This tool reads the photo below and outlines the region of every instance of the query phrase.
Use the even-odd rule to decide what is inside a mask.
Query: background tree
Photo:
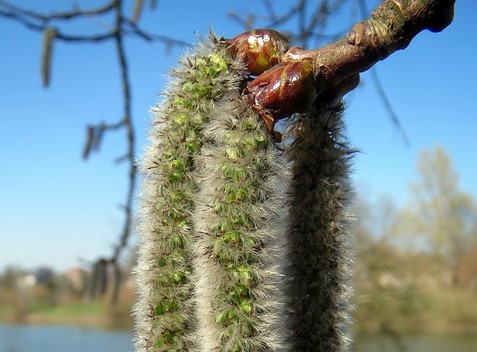
[[[438,146],[421,152],[417,164],[417,170],[419,174],[419,180],[410,186],[413,197],[412,203],[400,213],[400,220],[399,231],[409,235],[416,236],[416,243],[422,238],[432,251],[442,256],[449,264],[453,274],[452,282],[457,285],[457,270],[460,260],[472,244],[476,244],[477,238],[477,208],[471,196],[463,192],[459,188],[458,176],[452,165],[450,157],[442,147]]]

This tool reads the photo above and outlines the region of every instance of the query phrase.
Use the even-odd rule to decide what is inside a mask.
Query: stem
[[[386,58],[394,52],[406,48],[414,37],[420,32],[427,29],[433,32],[438,32],[444,29],[452,22],[454,11],[454,0],[385,0],[371,13],[371,18],[363,22],[355,24],[351,31],[343,38],[334,43],[325,46],[319,49],[308,51],[297,48],[293,48],[284,56],[284,60],[299,60],[305,57],[312,57],[314,61],[314,75],[318,93],[336,85],[351,76],[367,70],[377,62]]]

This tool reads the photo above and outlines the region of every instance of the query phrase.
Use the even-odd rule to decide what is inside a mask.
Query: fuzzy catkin
[[[195,208],[194,195],[197,191],[196,181],[193,176],[195,168],[195,155],[200,152],[203,142],[202,130],[209,119],[209,113],[215,102],[228,92],[237,90],[243,75],[242,66],[227,55],[224,50],[217,45],[217,41],[212,35],[210,43],[201,43],[193,53],[188,54],[181,60],[178,68],[172,72],[172,79],[164,95],[164,100],[153,112],[153,124],[150,135],[150,142],[140,163],[142,175],[144,179],[140,196],[139,229],[141,235],[139,243],[139,259],[135,270],[139,297],[134,309],[136,325],[136,351],[189,351],[193,344],[194,336],[193,332],[196,318],[192,299],[193,287],[191,276],[193,270],[191,253],[193,225],[192,216]]]
[[[349,147],[343,134],[342,103],[335,105],[324,105],[305,115],[294,129],[294,141],[285,154],[292,162],[292,173],[289,194],[290,200],[287,239],[289,265],[285,271],[288,278],[286,289],[287,304],[292,311],[287,319],[291,332],[291,351],[310,352],[341,352],[350,350],[351,338],[350,330],[351,314],[350,296],[352,292],[350,275],[352,255],[350,248],[351,240],[348,230],[349,220],[348,208],[351,192],[348,178],[350,157],[354,152]]]
[[[287,336],[284,326],[283,281],[282,266],[286,258],[285,231],[286,205],[285,166],[279,162],[280,156],[270,141],[270,137],[261,124],[257,122],[257,115],[236,93],[225,96],[211,114],[211,118],[204,131],[206,141],[198,158],[199,169],[197,177],[200,189],[196,196],[196,211],[194,215],[196,234],[194,246],[194,280],[196,284],[196,301],[198,316],[197,351],[287,351]]]

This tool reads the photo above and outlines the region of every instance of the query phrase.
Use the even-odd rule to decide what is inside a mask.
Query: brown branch
[[[276,141],[281,141],[281,135],[274,130],[275,123],[281,119],[306,110],[307,106],[313,101],[319,104],[334,101],[356,87],[359,81],[359,74],[369,69],[377,62],[384,59],[397,50],[404,49],[419,32],[426,29],[436,32],[444,29],[452,22],[455,0],[385,0],[372,13],[370,19],[356,24],[346,36],[338,41],[316,50],[307,50],[294,46],[283,54],[287,46],[276,52],[268,50],[268,54],[278,52],[280,63],[261,71],[256,78],[247,83],[243,91],[243,96],[264,121],[267,128]],[[232,50],[236,56],[243,58],[251,74],[255,68],[256,55],[250,55],[256,49],[250,45],[253,41],[241,39],[257,36],[257,33],[246,32],[228,41],[231,48],[245,46],[239,50]],[[262,46],[260,54],[266,56],[267,51],[274,43],[273,39]],[[263,29],[260,33],[272,32]],[[302,0],[301,5],[307,4]],[[277,38],[275,44],[280,43]]]
[[[125,31],[125,33],[130,34],[134,34],[144,40],[149,42],[156,41],[160,41],[164,43],[168,47],[176,45],[182,47],[190,45],[188,42],[178,39],[173,38],[163,35],[151,33],[141,28],[134,22],[128,19],[123,19],[123,22],[127,24],[131,27],[131,31]]]
[[[76,8],[71,11],[59,12],[53,12],[47,15],[27,9],[21,8],[15,5],[2,1],[0,5],[1,5],[12,14],[23,17],[29,17],[35,20],[47,22],[51,20],[69,20],[73,18],[89,16],[100,15],[107,13],[114,8],[114,1],[104,5],[97,8],[87,10],[83,10]]]
[[[379,95],[390,117],[392,122],[400,133],[401,137],[407,147],[411,146],[405,130],[400,122],[398,117],[386,93],[378,75],[374,66],[370,69],[370,73]]]
[[[123,40],[123,34],[120,29],[122,24],[122,0],[115,0],[115,35],[114,39],[121,72],[121,76],[123,100],[123,111],[124,117],[123,122],[126,128],[127,133],[127,159],[129,163],[129,169],[128,176],[129,180],[126,198],[126,203],[124,207],[125,217],[122,233],[112,255],[111,261],[115,270],[115,282],[112,299],[113,304],[117,304],[119,292],[120,271],[118,265],[118,260],[122,251],[126,246],[131,233],[132,216],[132,211],[136,181],[136,170],[134,162],[135,156],[135,132],[132,124],[131,101],[131,91],[128,67]]]
[[[53,21],[68,20],[75,18],[102,15],[114,12],[116,6],[118,6],[114,0],[98,8],[86,10],[75,9],[69,12],[53,12],[49,14],[45,14],[22,8],[11,4],[4,1],[0,1],[0,17],[9,18],[32,30],[39,31],[43,31],[51,27]],[[55,40],[59,40],[67,42],[90,42],[95,43],[113,39],[116,35],[116,31],[122,31],[124,35],[128,35],[133,34],[147,41],[159,41],[164,43],[167,48],[175,45],[180,46],[188,45],[189,43],[163,35],[150,33],[140,27],[132,19],[127,19],[121,15],[120,26],[115,26],[115,30],[89,35],[77,35],[64,33],[60,29],[55,27],[56,35]],[[123,23],[129,25],[132,30],[127,30],[122,27]]]
[[[345,37],[338,41],[316,50],[308,51],[297,49],[292,49],[285,55],[287,60],[297,60],[311,56],[314,60],[314,74],[317,87],[319,93],[338,84],[352,76],[369,69],[377,62],[386,58],[394,52],[406,48],[414,37],[420,32],[427,29],[433,32],[438,32],[444,29],[452,22],[455,0],[385,0],[372,13],[370,19],[355,25]]]

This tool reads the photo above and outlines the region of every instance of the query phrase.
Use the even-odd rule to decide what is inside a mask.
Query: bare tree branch
[[[275,15],[274,14],[270,12],[271,13],[273,17],[272,17],[268,20],[271,21],[267,24],[272,28],[275,28],[283,24],[288,21],[299,12],[299,9],[301,5],[302,1],[303,0],[299,0],[293,7],[291,7],[289,11],[279,16]]]
[[[150,33],[140,27],[137,23],[139,19],[139,13],[133,14],[132,19],[126,18],[122,0],[113,0],[97,8],[83,9],[75,8],[71,11],[57,12],[46,14],[22,8],[0,0],[0,17],[6,18],[18,23],[29,29],[45,33],[42,57],[42,72],[43,80],[45,87],[49,82],[51,67],[51,56],[53,41],[57,40],[65,42],[84,42],[97,43],[110,40],[114,40],[120,70],[123,106],[122,117],[116,123],[109,123],[101,122],[97,124],[87,126],[85,143],[82,155],[84,159],[88,158],[93,151],[99,151],[104,134],[111,131],[124,129],[126,133],[127,151],[125,155],[117,158],[115,162],[128,161],[128,185],[125,202],[122,207],[124,211],[124,223],[118,240],[109,258],[99,258],[94,262],[94,266],[109,264],[113,266],[114,280],[113,303],[117,302],[120,278],[119,257],[129,241],[133,216],[132,212],[136,180],[135,153],[135,131],[132,117],[131,104],[131,88],[124,41],[125,36],[132,35],[149,42],[156,41],[164,43],[168,49],[173,46],[185,46],[186,42],[163,35]],[[114,21],[110,30],[87,35],[62,32],[60,22],[82,17],[103,16],[109,14],[114,14]],[[156,6],[156,1],[151,1],[151,7]]]
[[[188,42],[173,38],[164,35],[151,33],[141,28],[135,23],[132,21],[127,19],[123,19],[123,22],[130,26],[131,30],[130,31],[124,30],[126,34],[134,34],[146,41],[150,42],[155,41],[159,41],[163,43],[167,46],[172,46],[176,45],[181,47],[191,45]]]
[[[127,154],[129,162],[129,171],[128,175],[129,179],[126,199],[126,203],[124,207],[125,219],[122,233],[111,257],[111,262],[115,269],[115,286],[113,296],[113,303],[117,302],[118,298],[120,274],[118,263],[119,256],[126,245],[131,234],[132,212],[132,206],[134,198],[134,193],[136,181],[136,168],[134,163],[135,155],[135,132],[132,124],[131,113],[131,93],[128,66],[124,47],[122,31],[120,29],[122,22],[122,0],[115,0],[115,41],[117,54],[119,61],[121,76],[123,100],[123,123],[127,132],[128,150]]]
[[[107,14],[115,9],[116,3],[115,1],[95,9],[85,10],[76,9],[70,12],[61,12],[48,14],[44,14],[21,8],[8,3],[4,1],[0,1],[0,17],[8,18],[19,23],[32,30],[39,31],[43,31],[53,26],[51,22],[62,20],[67,20],[80,17],[88,17]],[[67,42],[99,42],[114,39],[117,31],[121,31],[125,34],[131,35],[135,35],[144,40],[149,41],[158,41],[163,43],[168,47],[189,45],[187,42],[163,35],[151,33],[143,29],[134,21],[126,18],[121,14],[120,26],[115,26],[115,30],[89,35],[79,35],[63,33],[59,28],[55,27],[56,35],[55,39]],[[123,25],[130,26],[128,31]]]
[[[69,12],[53,12],[47,15],[13,5],[4,1],[0,1],[0,5],[1,5],[12,14],[19,16],[17,17],[29,18],[40,21],[47,22],[54,20],[69,20],[73,18],[80,17],[92,16],[105,14],[111,11],[115,7],[115,2],[113,1],[97,8],[87,10],[83,10],[76,8]]]
[[[395,112],[393,107],[386,93],[379,77],[374,66],[370,69],[370,73],[376,88],[381,99],[393,123],[398,130],[406,146],[411,146],[405,130],[400,121],[398,116]]]

